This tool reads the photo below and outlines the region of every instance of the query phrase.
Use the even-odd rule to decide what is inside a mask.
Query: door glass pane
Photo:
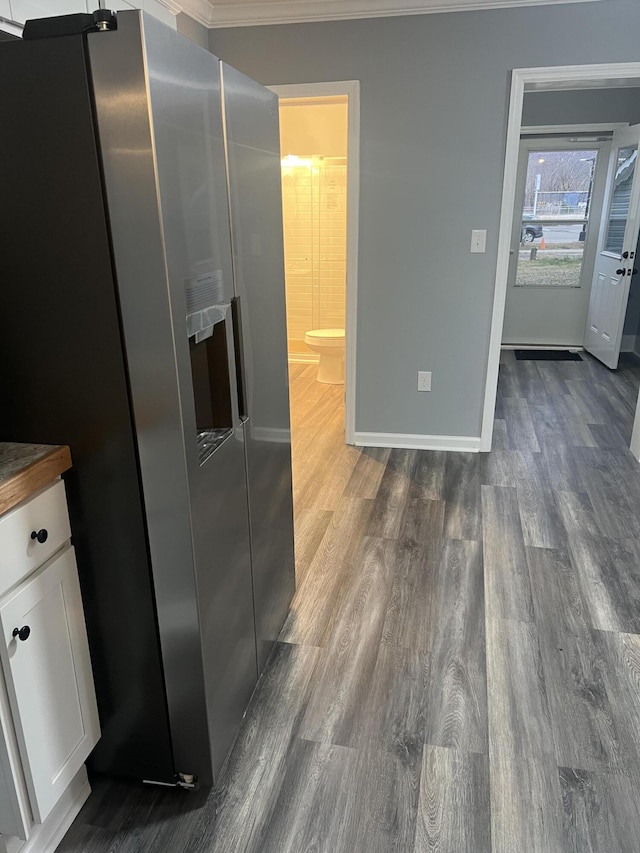
[[[598,154],[597,150],[558,150],[550,151],[529,151],[522,215],[515,287],[580,287],[585,242],[588,226],[594,175]]]
[[[623,249],[624,238],[630,203],[633,180],[637,159],[637,147],[625,147],[618,150],[618,154],[612,194],[610,203],[606,236],[603,250],[621,256]]]

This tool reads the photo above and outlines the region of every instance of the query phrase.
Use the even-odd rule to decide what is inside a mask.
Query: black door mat
[[[556,360],[582,361],[580,354],[569,350],[547,350],[543,349],[539,350],[533,349],[515,349],[514,352],[516,360],[547,360],[551,361]]]

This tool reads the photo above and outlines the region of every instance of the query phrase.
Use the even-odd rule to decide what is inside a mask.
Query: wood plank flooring
[[[343,445],[343,387],[316,384],[313,366],[291,365],[297,593],[279,644],[256,691],[217,791],[190,794],[101,779],[59,848],[62,853],[160,853],[587,853],[638,853],[640,849],[640,467],[627,450],[640,380],[640,367],[628,360],[614,374],[586,355],[583,362],[518,362],[506,351],[501,363],[494,452],[477,454],[351,448]]]

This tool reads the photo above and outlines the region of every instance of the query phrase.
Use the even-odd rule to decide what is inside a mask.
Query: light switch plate
[[[470,253],[486,253],[486,242],[487,230],[472,230],[471,245]]]

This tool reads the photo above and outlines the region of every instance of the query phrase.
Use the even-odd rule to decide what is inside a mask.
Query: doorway
[[[341,330],[344,338],[346,302],[347,203],[346,196],[347,170],[347,96],[334,96],[330,98],[280,99],[280,139],[282,158],[282,186],[288,357],[290,363],[319,363],[319,353],[309,345],[309,335],[312,330],[327,332]],[[345,378],[340,370],[335,377],[335,385]]]
[[[640,125],[637,124],[615,132],[607,179],[607,208],[601,222],[585,340],[585,348],[612,370],[617,368],[625,330],[629,320],[630,297],[637,287],[637,246],[640,233],[640,180],[638,174],[638,156],[640,152]]]
[[[598,223],[601,217],[610,142],[605,136],[540,137],[525,135],[521,140],[502,344],[517,347],[582,347],[584,338],[598,234]]]
[[[603,88],[640,85],[640,63],[622,63],[610,65],[574,66],[549,68],[515,69],[512,76],[502,201],[498,246],[498,257],[485,390],[481,443],[480,450],[491,451],[498,376],[510,268],[513,224],[516,205],[516,193],[524,97],[525,91],[550,91]],[[631,205],[625,216],[625,244],[633,242],[631,249],[625,248],[620,257],[628,252],[629,276],[633,273],[631,261],[635,258],[638,220],[632,217],[637,211]],[[640,458],[640,434],[637,409],[631,448],[636,458]],[[615,168],[609,162],[608,183],[610,189]],[[587,322],[591,323],[594,304],[592,299]],[[628,297],[629,277],[619,292],[625,290]],[[610,319],[612,311],[608,310],[604,314]],[[602,251],[600,237],[598,253]],[[609,299],[608,308],[614,303]],[[633,444],[637,436],[639,444]],[[635,240],[630,238],[635,231]],[[619,304],[626,303],[626,297]]]
[[[316,332],[322,346],[324,335],[344,328],[344,386],[335,386],[333,396],[339,387],[340,405],[344,404],[343,441],[353,445],[355,431],[357,271],[359,169],[359,81],[338,82],[270,86],[280,99],[281,134],[288,340],[290,374],[298,376],[300,363],[308,367],[306,379],[317,375],[317,363],[324,355],[309,332]],[[318,120],[312,119],[313,111],[317,111]]]

